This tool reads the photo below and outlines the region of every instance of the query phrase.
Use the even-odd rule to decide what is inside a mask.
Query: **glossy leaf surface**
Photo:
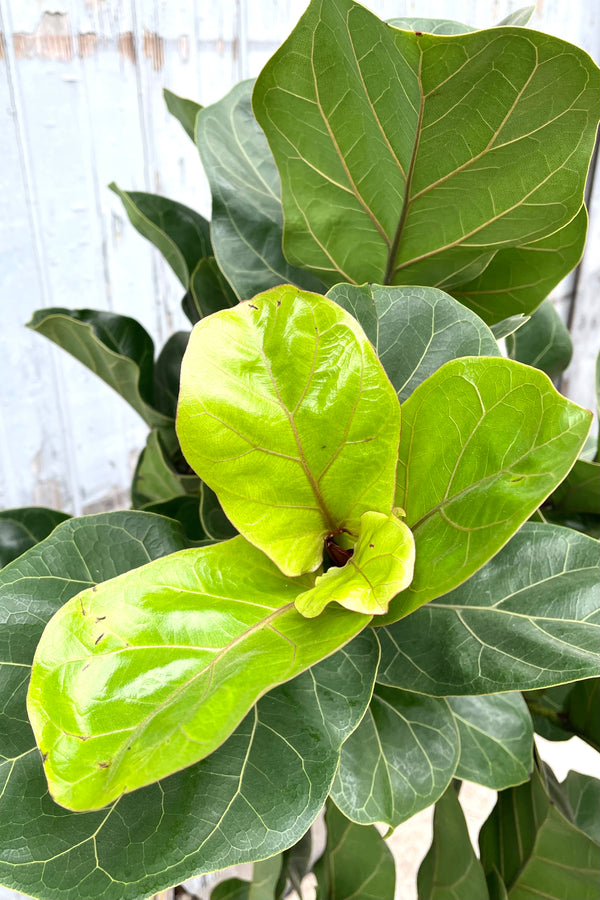
[[[56,609],[83,587],[144,563],[148,558],[186,546],[176,524],[145,513],[104,513],[65,523],[54,534],[0,574],[0,648],[0,705],[9,715],[0,724],[0,882],[15,890],[32,893],[44,900],[81,900],[81,896],[139,900],[196,874],[277,853],[299,840],[324,804],[337,766],[339,746],[359,722],[369,700],[378,660],[378,646],[370,630],[363,633],[342,650],[262,699],[229,740],[206,760],[157,784],[124,797],[107,811],[73,814],[52,802],[25,709],[25,694],[33,652],[43,625]],[[25,842],[29,849],[25,857],[19,850]]]
[[[489,895],[483,870],[471,843],[463,811],[455,788],[451,785],[436,804],[434,814],[432,844],[419,869],[417,880],[418,896],[419,900],[465,900],[469,898],[487,900]]]
[[[530,317],[522,314],[518,314],[502,320],[494,325],[491,326],[492,333],[497,341],[499,341],[513,334],[527,322]]]
[[[371,510],[389,515],[392,506],[401,412],[395,392],[362,329],[352,317],[329,299],[282,286],[200,322],[193,330],[183,364],[177,427],[181,448],[191,466],[216,494],[228,518],[241,534],[270,557],[283,572],[291,576],[315,570],[322,561],[324,537],[347,529],[356,535],[361,514]]]
[[[443,794],[455,772],[459,757],[459,738],[453,714],[445,701],[376,685],[368,712],[355,732],[343,746],[339,768],[332,792],[335,803],[349,819],[363,824],[379,822],[395,827],[434,802]]]
[[[447,294],[434,288],[369,285],[360,286],[341,284],[330,289],[327,296],[352,314],[359,322],[376,350],[380,360],[397,392],[400,402],[406,400],[418,385],[448,361],[465,356],[500,356],[495,336],[480,318]]]
[[[194,141],[195,123],[198,112],[202,109],[202,106],[195,101],[180,96],[164,87],[163,94],[166,105],[170,113],[177,118],[192,141]]]
[[[449,697],[447,702],[454,716],[458,730],[460,743],[460,756],[455,777],[499,790],[522,783],[529,778],[533,767],[533,729],[530,715],[521,694],[517,692],[471,697]]]
[[[420,609],[402,621],[376,631],[382,645],[382,662],[378,675],[380,683],[435,696],[486,694],[500,691],[527,690],[595,676],[599,662],[600,601],[598,595],[598,542],[584,535],[555,526],[529,523],[482,569],[461,587]]]
[[[561,787],[567,798],[571,807],[573,820],[576,825],[580,829],[599,845],[600,843],[600,820],[598,816],[598,810],[600,806],[600,779],[574,771],[569,771]]]
[[[25,507],[0,511],[0,569],[48,536],[57,525],[69,518],[68,514],[59,511],[42,507]]]
[[[558,377],[569,365],[573,352],[573,345],[568,331],[550,300],[545,300],[533,314],[527,323],[508,339],[507,346],[511,358],[540,369],[553,378]]]
[[[406,511],[406,522],[413,531],[416,545],[415,575],[410,587],[391,602],[389,618],[398,618],[461,584],[497,552],[565,476],[575,460],[589,430],[590,414],[557,393],[544,373],[506,359],[466,358],[447,363],[414,391],[402,407],[402,434],[399,453],[396,504]]]
[[[172,424],[172,419],[155,409],[153,391],[153,365],[154,347],[151,337],[137,321],[128,317],[96,310],[70,310],[59,308],[47,308],[35,312],[27,326],[53,341],[85,365],[126,400],[150,427],[159,427]]]
[[[196,212],[185,205],[159,195],[135,191],[123,191],[113,183],[109,186],[120,198],[131,223],[141,235],[151,242],[161,253],[185,288],[189,288],[191,275],[199,260],[212,254],[209,222]]]
[[[388,900],[395,895],[395,868],[393,855],[374,826],[361,826],[349,821],[330,801],[326,806],[325,819],[327,830],[327,841],[324,854],[314,867],[317,878],[317,900],[352,900],[359,897],[363,900]]]
[[[351,0],[313,0],[289,38],[265,66],[257,80],[253,98],[254,111],[267,136],[281,175],[285,224],[284,247],[290,263],[310,268],[329,285],[341,280],[356,283],[426,284],[452,291],[472,282],[501,250],[528,245],[558,232],[579,213],[598,115],[598,70],[584,52],[550,36],[511,27],[450,36],[413,33],[392,28]],[[490,323],[525,308],[508,310],[493,302],[480,304],[477,309]]]
[[[234,87],[226,97],[205,109],[198,118],[196,128],[196,142],[210,184],[213,202],[211,232],[217,262],[239,298],[243,300],[278,284],[292,283],[310,290],[319,290],[321,285],[315,277],[290,265],[284,257],[282,249],[283,216],[280,197],[280,178],[266,139],[252,112],[251,98],[253,81],[244,81]]]
[[[174,554],[83,592],[62,608],[47,626],[37,648],[28,697],[28,713],[40,748],[45,757],[45,769],[53,799],[72,810],[100,809],[126,792],[142,787],[204,758],[222,744],[252,706],[269,689],[292,678],[354,637],[370,621],[368,617],[333,608],[315,621],[305,619],[294,609],[294,599],[312,580],[310,576],[294,582],[287,578],[259,551],[239,536],[231,541]]]
[[[351,557],[343,567],[332,566],[325,574],[318,576],[314,587],[298,596],[295,602],[296,607],[302,615],[311,618],[319,615],[328,604],[335,601],[345,608],[356,612],[376,615],[386,613],[392,597],[411,582],[414,565],[414,542],[410,529],[394,515],[386,516],[381,513],[367,512],[361,516],[359,535]]]
[[[600,846],[568,820],[549,799],[542,776],[536,770],[531,781],[519,787],[500,793],[497,804],[480,832],[481,861],[486,871],[495,866],[506,885],[510,900],[532,900],[541,896],[550,900],[564,900],[571,897],[592,900],[597,896],[598,872],[600,865]]]

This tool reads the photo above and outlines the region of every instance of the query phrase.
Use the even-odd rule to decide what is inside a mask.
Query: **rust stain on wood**
[[[177,44],[179,55],[182,62],[188,62],[190,57],[190,39],[189,35],[183,35],[179,37]]]
[[[136,61],[136,52],[134,36],[132,32],[125,32],[118,35],[118,51],[120,55],[130,60],[134,65]]]
[[[156,33],[145,30],[143,40],[144,53],[145,57],[151,60],[154,71],[160,71],[164,64],[164,39]]]
[[[4,60],[6,57],[5,36],[1,31],[0,33],[0,61]]]
[[[98,36],[94,33],[91,32],[87,33],[80,33],[78,36],[78,50],[80,58],[87,58],[96,54],[98,46]]]

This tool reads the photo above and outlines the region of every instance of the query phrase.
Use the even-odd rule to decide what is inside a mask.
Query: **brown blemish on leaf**
[[[41,755],[43,764],[45,764],[45,763],[48,758],[48,752],[42,752]]]
[[[96,622],[98,622],[102,621],[106,619],[106,616],[97,616],[96,618]]]
[[[99,761],[98,766],[100,769],[106,769],[110,767],[111,763],[109,762],[100,762]]]
[[[84,600],[80,599],[81,612],[84,617],[87,615],[87,611],[85,609],[83,605],[83,601]]]
[[[101,639],[104,637],[105,633],[101,633],[96,639],[94,643],[94,646],[97,646]]]

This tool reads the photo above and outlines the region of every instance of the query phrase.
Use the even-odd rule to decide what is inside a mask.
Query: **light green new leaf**
[[[336,601],[345,608],[357,612],[375,615],[387,612],[389,600],[412,581],[415,554],[413,538],[409,528],[394,515],[386,516],[381,513],[367,512],[361,515],[359,535],[351,557],[343,567],[332,566],[325,574],[318,576],[314,587],[298,596],[295,602],[296,607],[302,615],[311,618],[318,616],[329,603]]]
[[[499,554],[460,588],[425,606],[394,625],[376,630],[382,646],[382,662],[377,677],[381,683],[434,696],[481,694],[539,688],[596,676],[600,662],[600,599],[598,595],[599,563],[598,542],[578,532],[552,525],[526,523]]]
[[[150,241],[161,253],[185,288],[189,290],[191,276],[199,260],[212,255],[209,222],[196,212],[180,203],[159,195],[135,191],[122,191],[114,182],[108,186],[120,197],[131,223],[141,235]]]
[[[196,141],[210,185],[213,200],[211,234],[217,262],[239,298],[246,299],[277,284],[292,283],[309,290],[320,291],[322,283],[311,274],[289,265],[282,252],[283,215],[280,197],[280,178],[266,139],[252,112],[251,99],[253,81],[243,81],[221,100],[202,111],[196,122]]]
[[[177,470],[170,455],[175,452],[176,438],[165,430],[154,429],[148,434],[147,442],[138,459],[132,482],[132,503],[135,508],[143,508],[151,504],[167,501],[184,494],[192,494],[198,496],[200,488],[199,479],[192,473]],[[184,460],[180,460],[183,464],[182,468],[186,465]]]
[[[432,844],[419,869],[417,878],[418,900],[485,900],[489,897],[484,872],[471,843],[464,815],[455,789],[451,785],[436,804],[434,814]]]
[[[86,366],[125,399],[150,427],[172,426],[172,419],[155,408],[153,390],[153,367],[154,347],[151,337],[137,321],[128,317],[96,310],[70,310],[59,308],[46,308],[35,312],[27,327],[42,334],[68,352]]]
[[[522,783],[529,778],[533,767],[533,726],[526,704],[519,692],[471,697],[448,697],[447,702],[455,718],[460,738],[460,757],[455,777],[500,790]]]
[[[417,32],[425,32],[430,34],[449,35],[464,34],[476,31],[475,27],[451,20],[433,18],[404,17],[389,19],[387,23],[401,29]],[[518,10],[501,20],[496,27],[507,26],[523,26],[527,24],[535,10],[535,5]]]
[[[551,495],[550,500],[553,510],[565,513],[589,513],[600,515],[600,463],[586,460],[578,459],[566,478]]]
[[[330,289],[327,296],[348,311],[358,320],[375,349],[386,372],[397,392],[400,402],[406,400],[418,385],[448,361],[465,356],[500,356],[496,338],[480,318],[447,294],[434,288],[412,287],[389,287],[377,285],[356,286],[347,284],[339,284]]]
[[[305,619],[294,609],[294,599],[311,584],[311,575],[291,582],[259,551],[239,536],[232,541],[174,554],[79,594],[61,609],[47,626],[36,651],[28,697],[28,712],[44,761],[52,797],[66,808],[80,810],[101,808],[124,793],[151,783],[202,759],[222,744],[252,706],[269,689],[291,678],[342,646],[368,624],[369,617],[334,608],[315,621]]]
[[[508,26],[516,26],[523,27],[527,25],[531,19],[536,9],[535,3],[534,5],[524,7],[510,13],[499,22],[497,27]]]
[[[598,70],[586,53],[554,37],[518,28],[492,29],[450,36],[402,31],[384,23],[353,0],[313,0],[292,33],[259,74],[253,96],[254,111],[268,139],[282,178],[285,254],[291,263],[311,269],[329,285],[341,280],[354,283],[425,284],[453,292],[472,282],[502,249],[527,246],[559,231],[579,213],[598,117]],[[496,300],[474,307],[489,323],[523,310],[524,301],[518,309],[498,308]],[[512,287],[510,275],[495,290]],[[543,298],[543,293],[529,303],[532,310]]]
[[[395,392],[358,322],[331,300],[284,285],[199,322],[194,328],[183,363],[177,427],[181,448],[191,466],[217,495],[226,515],[241,534],[270,557],[285,574],[292,576],[317,569],[323,559],[323,538],[346,529],[357,536],[360,516],[368,510],[389,514],[392,507],[401,412]]]
[[[453,713],[445,701],[376,685],[369,709],[358,728],[343,746],[339,768],[332,790],[332,799],[348,818],[362,824],[382,822],[394,828],[434,802],[442,795],[454,775],[459,757],[460,743]]]
[[[74,814],[52,802],[26,712],[25,697],[31,661],[44,624],[61,605],[87,585],[92,585],[187,545],[177,524],[146,513],[119,512],[74,519],[59,526],[52,535],[0,573],[0,705],[6,715],[0,722],[0,884],[47,900],[118,896],[123,900],[140,900],[195,875],[277,853],[296,843],[310,826],[326,801],[338,762],[340,746],[357,725],[368,705],[379,657],[378,643],[369,628],[331,657],[262,698],[223,746],[207,759],[152,786],[124,796],[107,811]],[[28,855],[14,853],[26,843]]]
[[[207,257],[199,261],[191,276],[190,288],[182,300],[182,309],[192,324],[196,324],[203,317],[223,309],[237,305],[238,299],[220,269],[214,257]]]
[[[49,535],[56,526],[70,517],[65,513],[42,507],[26,507],[4,510],[0,511],[0,569],[21,555]]]
[[[481,861],[486,872],[496,868],[507,888],[509,900],[537,900],[540,896],[549,900],[565,900],[572,897],[578,900],[596,900],[598,893],[598,873],[600,866],[600,846],[566,818],[548,796],[542,775],[536,770],[531,781],[521,786],[499,793],[497,804],[480,832]]]
[[[192,141],[194,141],[195,125],[197,114],[203,107],[193,100],[179,96],[166,88],[163,88],[163,95],[167,108],[172,115],[177,118]]]
[[[528,365],[541,369],[551,378],[557,378],[570,363],[573,351],[573,345],[568,331],[550,300],[545,300],[533,314],[528,322],[507,340],[507,347],[510,357]]]
[[[588,222],[587,210],[582,206],[578,214],[568,223],[553,234],[522,246],[500,249],[480,275],[452,290],[453,295],[480,314],[487,321],[496,322],[504,316],[511,316],[517,313],[531,313],[552,290],[580,261],[584,248]]]
[[[324,853],[315,865],[314,870],[317,877],[317,900],[389,900],[395,896],[395,865],[392,853],[374,826],[361,826],[347,820],[331,801],[326,806],[325,821],[327,829],[327,841]]]
[[[523,326],[530,318],[530,316],[519,314],[502,320],[494,325],[492,325],[490,329],[495,339],[499,341],[513,334]]]
[[[591,414],[559,395],[543,372],[506,359],[466,358],[448,362],[415,390],[402,407],[402,433],[399,454],[396,504],[406,511],[406,522],[414,533],[416,548],[415,576],[409,588],[391,602],[388,622],[395,620],[461,584],[497,552],[567,474],[580,451],[590,426]]]
[[[597,813],[600,808],[600,779],[574,771],[569,771],[561,786],[569,802],[572,812],[572,820],[582,831],[598,844],[600,844],[600,818]],[[598,711],[596,707],[596,715]]]

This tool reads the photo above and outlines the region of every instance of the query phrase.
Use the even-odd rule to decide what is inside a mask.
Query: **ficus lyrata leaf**
[[[200,259],[212,256],[209,222],[197,212],[176,201],[159,195],[135,191],[122,191],[114,182],[108,186],[120,197],[131,223],[139,233],[152,243],[159,250],[186,290],[189,288],[192,273]]]
[[[195,101],[180,96],[164,87],[163,94],[167,108],[172,115],[177,118],[192,141],[194,141],[195,124],[196,118],[198,113],[203,107]]]
[[[323,560],[323,539],[345,529],[357,536],[360,516],[369,510],[389,515],[392,507],[401,412],[396,394],[362,329],[352,317],[331,300],[287,286],[276,287],[234,308],[204,319],[194,327],[183,363],[177,430],[182,449],[192,467],[217,495],[226,515],[241,534],[270,557],[283,572],[291,576],[315,570]]]
[[[154,402],[157,408],[166,415],[173,419],[175,418],[178,398],[180,378],[181,361],[187,345],[189,337],[189,332],[180,331],[171,335],[164,345],[156,361],[154,368],[153,384]]]
[[[451,785],[436,803],[434,813],[432,843],[419,869],[417,878],[418,900],[464,900],[464,898],[478,898],[478,900],[488,900],[489,895],[483,870],[471,843],[464,814],[456,790]]]
[[[332,566],[326,573],[317,577],[315,585],[297,597],[295,603],[297,609],[305,616],[312,618],[319,615],[328,604],[335,601],[347,609],[362,613],[381,614],[387,612],[390,599],[412,581],[414,566],[414,541],[410,529],[393,514],[389,516],[374,512],[366,512],[361,516],[359,536],[350,558],[343,567]]]
[[[0,573],[0,705],[7,714],[0,724],[0,881],[10,888],[35,894],[43,900],[81,900],[81,896],[118,896],[126,900],[140,900],[192,875],[278,853],[298,841],[317,815],[327,796],[337,766],[340,745],[358,724],[369,701],[379,656],[378,643],[370,630],[366,630],[343,649],[263,698],[225,743],[209,758],[152,786],[124,796],[106,811],[74,814],[52,802],[25,709],[25,694],[35,647],[45,622],[61,605],[87,585],[93,585],[186,545],[178,525],[148,513],[124,512],[89,516],[63,523],[51,536]],[[14,852],[27,843],[28,855]]]
[[[70,517],[65,513],[42,507],[27,507],[4,510],[0,511],[0,569],[49,535],[56,526]]]
[[[359,322],[376,350],[381,363],[397,392],[400,402],[406,400],[417,386],[446,362],[462,356],[500,356],[495,336],[479,317],[447,294],[435,288],[394,286],[339,284],[330,289],[327,296],[352,314]]]
[[[128,317],[102,311],[90,310],[70,310],[59,308],[46,308],[35,312],[27,326],[53,341],[85,365],[126,400],[150,427],[172,427],[172,418],[159,411],[154,402],[153,369],[154,346],[151,337],[137,321]]]
[[[570,363],[573,351],[573,345],[568,331],[550,300],[545,300],[525,325],[507,338],[507,348],[512,358],[540,369],[553,378],[558,377]]]
[[[187,493],[198,496],[200,481],[192,472],[178,471],[173,458],[178,451],[177,442],[172,431],[164,429],[153,429],[148,436],[146,444],[139,457],[132,481],[132,502],[135,508],[144,508],[148,505],[169,500]],[[185,464],[179,451],[180,460]]]
[[[503,28],[449,36],[403,31],[384,23],[352,0],[313,0],[294,30],[258,76],[253,96],[254,111],[268,139],[281,175],[285,254],[292,264],[307,267],[330,285],[337,281],[428,285],[454,291],[478,278],[499,251],[522,247],[560,232],[579,213],[598,115],[598,69],[585,53],[558,39],[520,28]],[[475,308],[489,323],[536,307],[548,291],[545,283],[516,310],[510,296],[504,301],[500,290],[513,286],[499,280],[490,303],[480,300]]]
[[[266,139],[252,112],[251,99],[253,80],[240,82],[224,98],[202,111],[196,122],[196,141],[212,192],[212,211],[211,234],[217,262],[239,298],[243,300],[278,284],[292,283],[309,290],[320,290],[322,284],[314,275],[290,265],[283,255],[282,246],[283,218],[280,197],[280,178]]]
[[[387,23],[406,30],[448,35],[469,33],[477,30],[475,27],[451,20],[433,18],[403,17],[389,19]],[[526,26],[535,10],[535,6],[529,6],[518,10],[508,15],[498,23],[496,27],[505,26]]]
[[[376,630],[382,646],[382,661],[377,677],[381,683],[434,696],[468,695],[539,688],[596,676],[599,663],[600,603],[597,589],[599,573],[598,542],[578,532],[552,525],[527,523],[498,554],[462,586],[423,607],[396,624]]]
[[[564,513],[588,513],[600,515],[600,463],[579,458],[564,480],[553,493],[549,499],[552,509]]]
[[[374,826],[361,826],[350,821],[329,801],[325,811],[325,822],[327,830],[327,841],[323,855],[316,863],[314,869],[317,880],[316,900],[352,900],[359,897],[363,900],[389,900],[395,893],[395,866],[392,852]]]
[[[220,269],[214,257],[208,257],[200,260],[191,274],[190,287],[182,301],[182,309],[192,324],[196,324],[201,318],[223,309],[236,305],[238,299]]]
[[[28,713],[40,748],[53,799],[71,810],[99,809],[128,791],[147,785],[205,757],[224,742],[251,707],[267,690],[289,679],[338,649],[367,625],[370,617],[331,607],[316,621],[301,616],[293,606],[297,595],[311,586],[312,575],[293,581],[283,575],[260,551],[239,537],[228,542],[175,553],[81,593],[58,611],[46,628],[36,651],[28,697]]]
[[[585,741],[600,752],[600,719],[598,715],[600,704],[600,678],[591,678],[570,684],[562,685],[545,690],[535,691],[526,693],[526,700],[537,732],[549,740],[565,741],[575,735]]]
[[[595,842],[600,845],[600,820],[597,815],[600,807],[600,779],[574,771],[569,771],[565,779],[560,785],[568,800],[572,813],[572,821]]]
[[[496,553],[566,475],[575,460],[589,430],[591,414],[558,394],[544,373],[507,359],[465,358],[448,362],[418,387],[402,405],[402,426],[395,501],[406,513],[406,523],[414,533],[416,548],[415,574],[411,585],[391,602],[388,621],[398,618],[459,585]]]

